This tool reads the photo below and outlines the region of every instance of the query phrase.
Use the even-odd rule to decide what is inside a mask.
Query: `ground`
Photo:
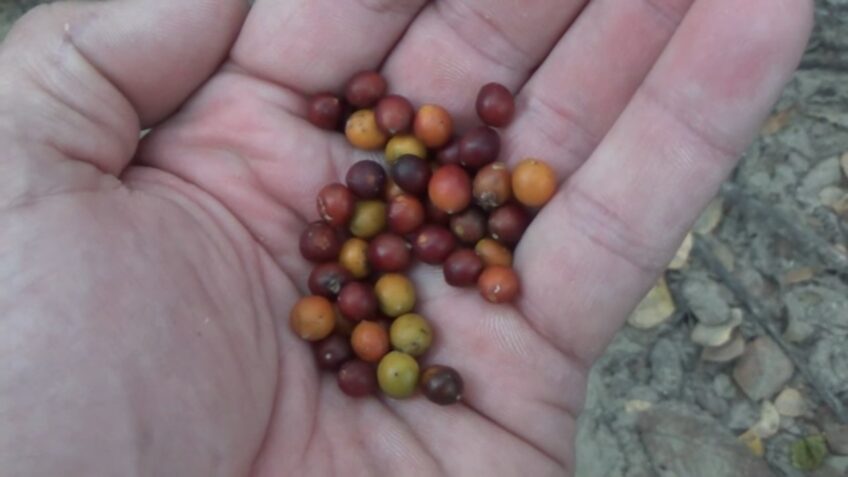
[[[580,420],[577,477],[705,476],[848,476],[848,427],[837,424],[848,417],[848,253],[848,177],[848,0],[817,1],[817,25],[803,62],[763,130],[717,198],[693,230],[692,238],[665,277],[665,284],[618,335],[592,372],[587,406]],[[38,0],[0,0],[0,37],[12,21]],[[827,453],[821,462],[816,458],[820,449]]]

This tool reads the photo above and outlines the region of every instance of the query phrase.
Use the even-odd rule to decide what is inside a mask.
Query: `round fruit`
[[[399,272],[408,268],[411,262],[411,246],[401,237],[397,235],[388,233],[384,233],[375,237],[369,245],[368,252],[368,259],[374,270],[382,272]]]
[[[449,113],[443,108],[437,105],[428,104],[421,106],[415,116],[413,124],[413,129],[416,136],[429,148],[435,149],[444,145],[450,140],[453,130],[453,122]]]
[[[471,203],[471,182],[469,176],[460,166],[454,165],[447,165],[439,168],[433,173],[428,186],[429,198],[436,207],[450,214],[462,211]]]
[[[492,237],[507,245],[511,246],[517,244],[530,223],[530,217],[525,209],[515,204],[510,203],[502,206],[492,212],[489,217],[488,224],[488,228]]]
[[[372,71],[363,71],[353,76],[349,81],[345,90],[345,95],[348,102],[352,105],[359,108],[365,108],[374,105],[385,93],[387,89],[387,82],[379,73]]]
[[[398,95],[388,95],[379,100],[375,108],[376,120],[379,127],[390,135],[395,135],[407,132],[411,127],[415,112],[413,106],[405,97]]]
[[[476,283],[484,267],[482,261],[473,250],[467,249],[460,249],[453,252],[445,261],[443,268],[445,280],[449,285],[460,287],[472,286]]]
[[[353,214],[355,206],[356,198],[347,187],[339,183],[332,183],[322,188],[317,197],[317,207],[319,214],[324,221],[335,227],[345,227]]]
[[[426,219],[428,223],[447,226],[451,215],[435,206],[429,198],[427,198],[424,203]]]
[[[311,293],[315,295],[319,295],[331,299],[335,299],[343,286],[353,279],[348,270],[339,264],[334,262],[317,265],[311,272],[308,279],[308,286]]]
[[[492,128],[485,126],[479,126],[470,130],[463,135],[459,143],[459,158],[462,165],[471,169],[478,169],[495,161],[499,155],[501,146],[500,135]]]
[[[390,273],[384,275],[378,279],[375,285],[375,290],[381,311],[386,315],[390,317],[396,317],[409,312],[414,308],[416,297],[415,289],[411,281],[406,277],[400,274],[394,273]]]
[[[439,365],[433,365],[425,369],[421,376],[421,390],[427,399],[439,405],[447,405],[455,403],[461,400],[464,384],[460,374],[451,367]]]
[[[386,144],[388,137],[381,131],[377,125],[373,110],[365,109],[354,112],[347,120],[345,127],[345,134],[350,144],[359,149],[369,150],[380,149]]]
[[[492,209],[500,206],[507,202],[512,196],[512,177],[506,165],[500,162],[495,162],[484,167],[478,171],[474,178],[472,191],[476,203],[485,209]]]
[[[309,121],[318,128],[329,130],[334,130],[339,123],[342,111],[342,105],[338,98],[331,94],[327,93],[323,93],[312,97],[309,104],[307,116]]]
[[[381,165],[374,161],[366,160],[362,160],[352,165],[346,175],[346,182],[349,190],[362,199],[374,199],[382,197],[385,189],[387,178],[386,172]]]
[[[481,120],[490,126],[499,127],[505,127],[511,120],[515,110],[514,98],[511,92],[504,86],[498,83],[489,83],[482,87],[478,94],[476,102],[476,107],[477,113]]]
[[[437,163],[444,165],[451,164],[460,165],[460,149],[458,140],[452,140],[438,151],[435,158]]]
[[[473,206],[460,213],[452,216],[449,223],[451,230],[460,241],[466,244],[474,244],[485,236],[487,232],[487,218],[484,212],[478,208]]]
[[[424,207],[419,199],[413,196],[407,194],[403,194],[392,199],[388,206],[388,226],[391,231],[397,234],[405,235],[414,231],[420,227],[423,223],[425,218],[425,212]]]
[[[327,370],[336,370],[345,362],[354,356],[348,338],[339,334],[333,334],[321,341],[316,343],[315,348],[315,357],[319,368]]]
[[[307,341],[318,341],[323,339],[330,335],[333,330],[335,322],[335,314],[331,302],[325,298],[320,296],[307,296],[299,300],[294,306],[290,315],[290,325],[295,334]]]
[[[414,155],[407,154],[400,157],[391,167],[391,174],[394,181],[403,189],[407,192],[414,195],[420,195],[426,192],[432,173],[431,169],[426,160]]]
[[[447,228],[437,225],[425,225],[416,236],[413,245],[413,252],[416,258],[425,263],[433,265],[442,263],[456,247],[456,239],[452,233]]]
[[[370,270],[367,258],[367,254],[368,242],[359,238],[351,238],[344,243],[339,254],[339,262],[354,278],[359,279],[365,278],[370,274]]]
[[[314,262],[329,262],[337,259],[341,246],[341,240],[337,231],[327,224],[323,222],[314,222],[309,224],[300,237],[299,246],[301,254],[305,259]]]
[[[355,327],[351,336],[351,344],[354,351],[357,356],[364,361],[374,363],[378,362],[389,350],[389,338],[385,328],[376,322],[370,321],[362,321]]]
[[[337,302],[339,310],[348,320],[357,321],[371,319],[376,316],[378,305],[377,298],[373,289],[370,285],[360,282],[352,282],[345,285],[340,291]]]
[[[513,192],[517,200],[528,207],[539,207],[548,202],[555,193],[557,185],[555,172],[549,165],[542,161],[534,159],[525,159],[518,164],[513,171],[512,176],[512,186]]]
[[[356,323],[344,317],[338,309],[338,305],[334,306],[335,318],[335,325],[334,332],[342,335],[348,337],[351,335]]]
[[[363,361],[357,360],[351,360],[342,365],[337,375],[337,382],[340,389],[347,395],[353,397],[362,397],[372,394],[377,388],[376,374],[373,366]]]
[[[361,201],[356,203],[354,214],[350,222],[349,230],[356,237],[368,239],[378,234],[384,230],[386,226],[386,205],[384,202],[375,200]]]
[[[418,364],[412,356],[398,351],[392,351],[384,356],[378,365],[377,374],[378,383],[381,390],[387,395],[392,398],[401,399],[409,397],[413,395],[418,384],[419,370]]]
[[[485,267],[486,266],[498,265],[508,267],[512,267],[512,254],[510,250],[495,240],[490,238],[483,238],[475,245],[475,252],[481,259]]]
[[[432,342],[433,336],[432,330],[428,322],[421,315],[413,313],[407,313],[395,319],[390,328],[390,340],[391,344],[394,349],[416,357],[425,353],[429,348]]]
[[[478,287],[481,294],[485,299],[493,303],[504,303],[513,301],[518,295],[520,290],[519,280],[513,269],[501,266],[488,266],[481,274],[478,281]]]
[[[386,145],[385,154],[386,161],[391,165],[399,158],[405,155],[411,155],[423,158],[427,158],[427,150],[423,143],[413,135],[398,135],[391,138]]]

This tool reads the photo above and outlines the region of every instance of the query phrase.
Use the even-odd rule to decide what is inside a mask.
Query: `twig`
[[[770,223],[777,232],[793,242],[799,248],[811,254],[818,256],[825,261],[828,268],[834,269],[843,274],[848,275],[848,256],[838,251],[833,245],[810,230],[798,224],[802,222],[783,211],[747,194],[734,184],[727,183],[722,186],[721,195],[729,202],[734,204],[751,213],[761,216],[766,223]]]
[[[817,379],[805,362],[783,339],[781,335],[771,324],[771,314],[754,297],[738,279],[726,269],[707,244],[711,239],[699,237],[695,240],[693,251],[711,273],[715,274],[726,287],[733,293],[755,322],[779,347],[793,363],[802,377],[814,389],[825,404],[831,409],[838,420],[844,424],[848,424],[848,414],[842,402],[823,384]]]

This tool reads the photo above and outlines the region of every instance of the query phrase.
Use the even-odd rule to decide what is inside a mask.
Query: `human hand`
[[[589,366],[663,268],[697,214],[732,168],[797,64],[811,26],[810,0],[618,0],[521,2],[392,0],[258,0],[250,14],[242,0],[128,0],[102,3],[63,4],[38,9],[15,28],[0,51],[0,273],[0,465],[10,475],[560,475],[573,472],[575,419],[581,408]],[[366,153],[351,150],[341,135],[319,131],[304,121],[305,95],[338,88],[353,72],[381,66],[394,92],[447,106],[465,126],[472,120],[474,94],[481,84],[497,80],[520,92],[516,120],[504,133],[505,161],[533,155],[551,163],[566,182],[529,229],[515,255],[525,291],[514,307],[488,305],[472,290],[450,289],[435,269],[419,266],[414,272],[423,313],[434,322],[439,342],[427,360],[457,366],[467,380],[464,404],[443,408],[422,400],[350,399],[341,394],[332,378],[315,370],[310,349],[288,331],[288,310],[303,291],[308,266],[297,254],[298,235],[306,220],[315,219],[314,194]],[[139,128],[155,127],[139,144]]]

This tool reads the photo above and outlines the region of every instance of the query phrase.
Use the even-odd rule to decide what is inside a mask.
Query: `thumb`
[[[41,188],[55,194],[62,181],[100,176],[99,171],[118,176],[129,162],[137,145],[140,127],[150,127],[171,113],[213,73],[227,53],[241,26],[248,7],[246,0],[114,0],[106,2],[64,2],[38,7],[23,17],[14,27],[0,49],[0,141],[9,156],[0,162],[0,204],[21,195],[37,195]],[[60,170],[62,178],[55,178],[44,168]],[[83,163],[79,167],[67,164],[67,160]]]

